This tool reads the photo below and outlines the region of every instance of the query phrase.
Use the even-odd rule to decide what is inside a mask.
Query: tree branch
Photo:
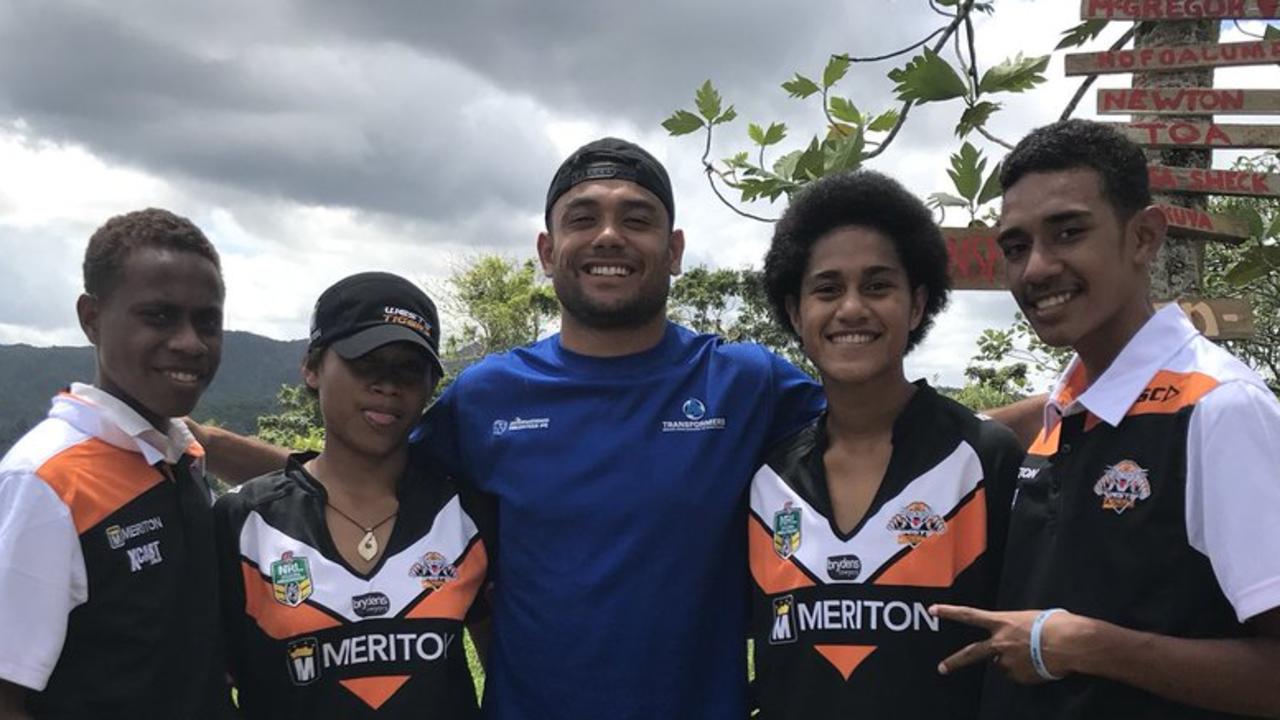
[[[911,108],[915,101],[906,101],[901,108],[897,122],[882,141],[880,146],[875,150],[864,155],[863,160],[869,160],[881,154],[888,148],[903,126]],[[964,6],[945,30],[942,37],[936,42],[932,49],[936,53],[943,47],[959,25],[971,11],[974,0],[966,0]]]
[[[714,178],[718,173],[713,165],[708,159],[711,151],[712,131],[712,124],[706,124],[706,140],[703,154],[701,159],[709,186],[720,201],[731,210],[743,217],[767,223],[773,223],[778,220],[754,215],[739,208],[724,196],[715,183]]]
[[[905,54],[919,48],[927,43],[939,34],[945,31],[946,26],[938,28],[921,40],[903,49],[877,56],[859,57],[853,57],[847,54],[837,55],[832,54],[832,57],[838,57],[847,60],[852,63],[857,63],[878,62]]]
[[[1099,76],[1090,74],[1082,83],[1060,116],[1060,120],[1069,119],[1083,97]],[[1122,49],[1133,37],[1138,26],[1135,22],[1107,51],[1112,52]]]
[[[973,128],[986,139],[1003,147],[1010,151],[1014,149],[1014,145],[992,134],[981,125],[977,125]]]

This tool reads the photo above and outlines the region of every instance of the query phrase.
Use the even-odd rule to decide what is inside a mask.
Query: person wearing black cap
[[[437,717],[466,718],[479,714],[463,646],[462,629],[487,574],[487,551],[478,526],[486,525],[484,507],[428,462],[411,461],[409,437],[443,371],[438,357],[439,321],[433,302],[411,282],[392,274],[370,272],[347,277],[325,291],[316,303],[303,373],[307,389],[318,396],[326,436],[323,452],[291,454],[283,470],[250,481],[217,501],[215,515],[230,670],[239,691],[239,708],[249,718],[346,718],[406,716],[430,705]]]

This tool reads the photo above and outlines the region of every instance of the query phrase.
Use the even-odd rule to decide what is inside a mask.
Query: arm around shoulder
[[[249,479],[275,471],[284,467],[290,451],[254,438],[240,435],[224,428],[202,425],[189,418],[183,418],[186,424],[205,451],[209,471],[229,484],[237,485]]]
[[[25,710],[25,698],[28,692],[26,688],[0,679],[0,720],[34,720],[32,716]]]

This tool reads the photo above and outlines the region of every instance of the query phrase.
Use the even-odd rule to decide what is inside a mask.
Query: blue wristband
[[[1064,608],[1052,608],[1041,611],[1032,623],[1029,642],[1031,662],[1038,676],[1043,679],[1049,681],[1061,680],[1064,676],[1056,676],[1049,672],[1044,662],[1041,641],[1043,627],[1049,617],[1058,612],[1064,612]]]

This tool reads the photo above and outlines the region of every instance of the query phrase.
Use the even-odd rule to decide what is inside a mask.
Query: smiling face
[[[1005,257],[1007,281],[1015,300],[1041,339],[1052,347],[1072,346],[1089,367],[1105,368],[1153,312],[1148,296],[1148,268],[1164,236],[1164,220],[1157,210],[1148,207],[1125,220],[1102,195],[1100,177],[1091,169],[1028,173],[1006,190],[997,241]]]
[[[97,386],[127,403],[154,426],[163,429],[168,419],[189,414],[214,376],[220,362],[224,290],[219,270],[210,260],[196,253],[143,246],[130,251],[124,261],[112,289],[104,297],[82,294],[76,306],[82,328],[97,351]]]
[[[371,457],[382,457],[402,447],[415,423],[419,420],[438,379],[435,375],[432,361],[422,348],[407,342],[395,342],[379,347],[353,360],[345,360],[331,348],[326,348],[318,364],[304,368],[304,379],[308,386],[317,391],[326,432],[326,452],[341,448]]]
[[[797,297],[787,301],[791,321],[805,352],[822,374],[824,383],[900,382],[903,378],[902,362],[910,332],[920,324],[926,299],[924,286],[912,291],[906,271],[890,239],[874,229],[858,226],[847,226],[830,231],[813,244]]]
[[[663,316],[672,275],[679,275],[684,242],[681,230],[670,230],[669,216],[657,197],[637,184],[622,180],[581,182],[557,199],[550,214],[552,228],[539,236],[537,246],[543,270],[552,279],[555,292],[565,311],[564,321],[595,329],[638,328]]]

